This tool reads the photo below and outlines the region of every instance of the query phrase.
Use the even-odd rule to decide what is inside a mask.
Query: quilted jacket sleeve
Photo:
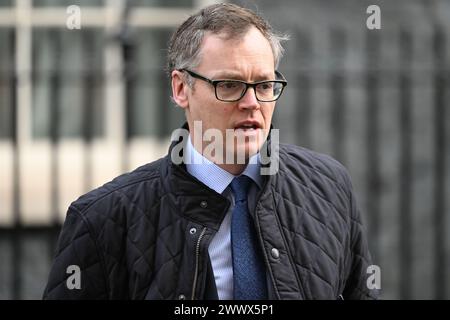
[[[351,249],[350,256],[350,261],[347,278],[343,294],[344,299],[357,299],[359,300],[374,299],[378,298],[379,293],[377,288],[372,288],[373,283],[368,281],[371,274],[368,270],[368,267],[372,265],[366,234],[366,230],[363,225],[359,208],[352,188],[350,179],[348,174],[346,174],[347,186],[349,186],[349,198],[351,211],[350,214]]]
[[[88,223],[83,216],[77,209],[72,206],[68,209],[68,213],[58,240],[56,252],[50,272],[48,282],[43,297],[45,299],[107,299],[107,293],[103,261],[96,244],[95,238],[92,234]]]

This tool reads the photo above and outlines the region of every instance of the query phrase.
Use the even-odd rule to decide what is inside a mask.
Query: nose
[[[256,98],[256,96],[254,88],[248,88],[247,92],[245,94],[238,102],[238,107],[243,110],[246,109],[259,109],[260,107],[259,101]]]

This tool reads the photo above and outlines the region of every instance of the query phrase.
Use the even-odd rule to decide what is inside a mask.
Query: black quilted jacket
[[[44,294],[44,299],[213,299],[217,297],[208,251],[208,246],[219,227],[230,204],[226,198],[210,189],[186,172],[184,165],[174,165],[168,156],[123,175],[81,197],[70,206],[58,242],[56,254]],[[343,167],[333,159],[302,148],[288,145],[281,145],[279,151],[280,161],[278,174],[267,177],[259,196],[254,215],[267,271],[271,299],[373,299],[377,295],[367,288],[367,267],[370,263],[368,247],[348,175]],[[81,288],[68,289],[69,265],[80,266]]]

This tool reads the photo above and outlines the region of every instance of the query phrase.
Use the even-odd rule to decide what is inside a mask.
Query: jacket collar
[[[183,151],[186,147],[189,129],[187,122],[181,127],[180,134],[172,137],[172,142],[169,148],[168,156],[167,178],[165,182],[166,187],[174,197],[173,200],[181,212],[187,219],[195,221],[203,225],[213,229],[218,230],[222,221],[225,216],[230,204],[228,199],[207,186],[187,172],[184,162],[176,163],[172,162],[172,153],[176,154],[179,160],[183,158]],[[267,141],[268,150],[270,151],[270,132]],[[270,165],[266,163],[261,165],[262,167]],[[165,174],[161,175],[164,179]],[[267,186],[265,183],[263,189]]]
[[[172,153],[178,151],[174,149],[178,147],[180,151],[178,155],[182,158],[187,142],[187,136],[180,135],[179,139],[173,140],[169,148],[168,156],[167,180],[167,187],[172,195],[174,202],[181,214],[189,220],[194,221],[204,226],[218,231],[221,223],[230,205],[230,203],[227,198],[211,189],[187,172],[186,166],[183,162],[175,164],[172,160]],[[180,129],[189,130],[187,122]]]

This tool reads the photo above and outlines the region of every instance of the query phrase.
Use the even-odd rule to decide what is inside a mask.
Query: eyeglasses
[[[258,101],[265,102],[270,102],[275,101],[280,97],[287,82],[282,74],[276,70],[275,73],[277,80],[268,80],[251,83],[239,80],[229,80],[225,79],[221,80],[212,80],[207,78],[187,69],[181,69],[178,71],[184,71],[193,77],[210,83],[215,88],[215,95],[218,100],[226,102],[235,102],[241,99],[246,93],[249,87],[253,88]]]

